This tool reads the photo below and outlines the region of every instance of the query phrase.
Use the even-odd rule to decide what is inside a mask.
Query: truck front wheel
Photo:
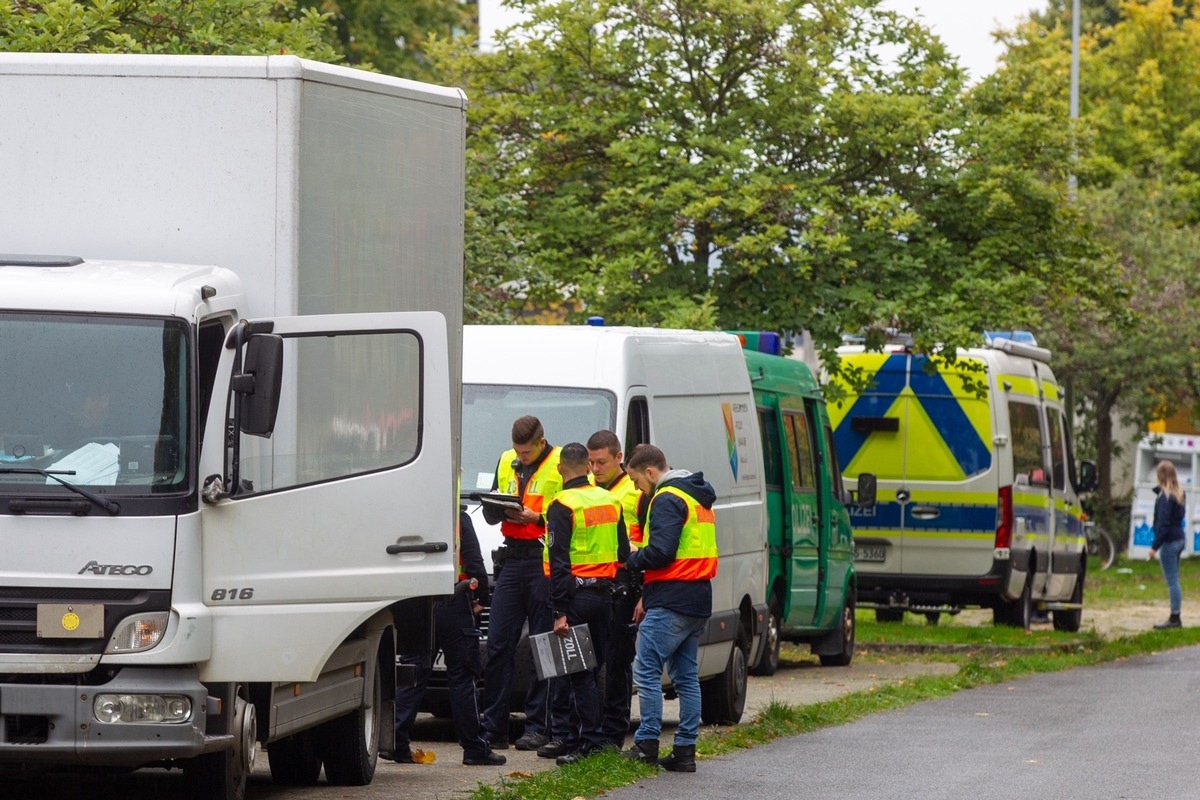
[[[255,706],[246,699],[244,687],[238,687],[233,698],[233,717],[229,730],[235,734],[234,747],[200,756],[189,762],[185,767],[185,774],[190,779],[192,792],[196,800],[244,800],[248,777],[253,770],[257,750],[256,733],[257,724]]]

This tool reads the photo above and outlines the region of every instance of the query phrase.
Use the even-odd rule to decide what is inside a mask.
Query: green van
[[[861,477],[859,503],[844,490],[830,421],[821,388],[805,363],[781,356],[781,340],[775,333],[740,333],[757,409],[762,446],[769,526],[768,537],[769,563],[767,591],[770,617],[764,654],[753,673],[770,676],[778,667],[781,641],[807,642],[825,666],[846,666],[852,661],[855,641],[856,583],[853,540],[848,506],[874,504],[872,491]]]

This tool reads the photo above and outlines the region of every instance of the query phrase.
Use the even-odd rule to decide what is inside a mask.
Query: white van
[[[664,451],[671,466],[702,473],[715,489],[720,567],[713,583],[713,616],[701,641],[700,668],[705,723],[738,722],[744,708],[748,671],[761,658],[767,620],[765,495],[756,408],[740,341],[733,335],[709,332],[579,326],[465,326],[463,346],[463,495],[491,489],[499,455],[511,447],[511,422],[528,413],[541,419],[549,444],[584,443],[596,430],[614,430],[628,455],[636,444],[653,443]],[[501,544],[500,528],[487,525],[476,502],[468,506],[485,554]]]
[[[926,614],[935,622],[939,613],[967,606],[991,607],[997,623],[1028,627],[1034,610],[1051,610],[1058,630],[1078,631],[1081,619],[1086,555],[1079,493],[1094,488],[1095,466],[1084,461],[1077,477],[1062,391],[1049,367],[1050,352],[1036,345],[1029,333],[989,334],[983,347],[960,350],[954,363],[920,354],[899,343],[871,353],[858,344],[838,348],[844,368],[862,369],[870,384],[859,394],[844,384],[850,396],[829,406],[839,460],[847,480],[869,471],[878,478],[878,505],[853,509],[859,605],[875,605],[880,621],[898,620],[906,609]]]

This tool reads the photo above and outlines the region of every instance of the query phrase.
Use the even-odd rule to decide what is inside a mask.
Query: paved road
[[[1039,676],[955,694],[949,697],[700,763],[697,775],[665,775],[607,794],[610,800],[675,800],[697,789],[707,798],[785,799],[878,797],[932,800],[1006,800],[1037,797],[1065,800],[1192,798],[1200,795],[1195,765],[1200,754],[1200,648],[1193,647],[1128,661]]]

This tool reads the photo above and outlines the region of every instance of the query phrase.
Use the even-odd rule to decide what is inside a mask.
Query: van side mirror
[[[1079,479],[1076,489],[1080,492],[1088,492],[1093,491],[1098,488],[1099,483],[1097,467],[1093,461],[1087,460],[1082,460],[1079,465]]]
[[[854,505],[859,508],[869,509],[874,507],[877,503],[877,477],[874,473],[865,472],[858,474],[857,483],[857,496]]]
[[[283,361],[283,338],[272,334],[256,334],[247,341],[242,374],[234,376],[233,388],[238,394],[239,426],[242,433],[269,438],[273,430],[278,412],[281,389]]]

